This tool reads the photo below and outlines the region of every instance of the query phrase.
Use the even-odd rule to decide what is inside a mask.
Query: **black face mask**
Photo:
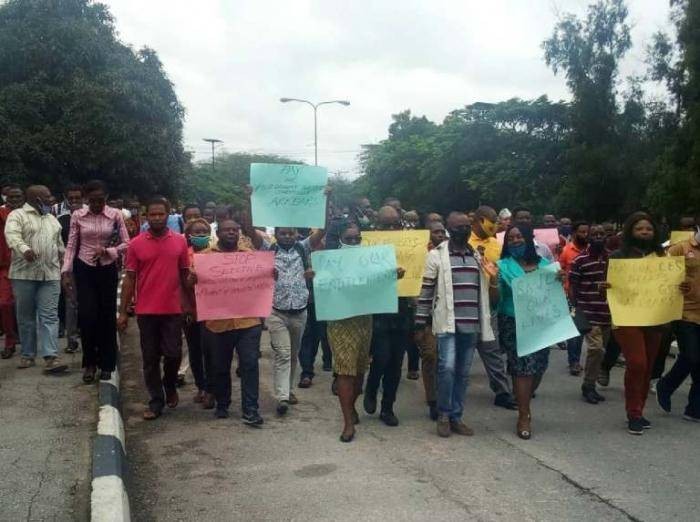
[[[455,243],[459,243],[461,244],[466,243],[467,238],[471,235],[471,230],[468,226],[467,228],[449,229],[448,232],[450,237]]]
[[[561,236],[567,237],[571,235],[572,230],[572,226],[570,225],[563,225],[559,227],[559,232]]]
[[[591,240],[589,244],[589,247],[590,251],[596,254],[603,252],[606,242],[603,238],[602,240]]]
[[[650,251],[654,248],[654,243],[653,239],[645,240],[633,237],[631,241],[632,246],[642,251]]]

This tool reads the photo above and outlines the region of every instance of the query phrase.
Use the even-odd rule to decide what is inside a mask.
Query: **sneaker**
[[[662,378],[657,382],[656,391],[656,398],[657,402],[661,409],[667,413],[671,413],[671,394],[664,388],[664,384]]]
[[[279,416],[284,416],[288,412],[289,406],[289,401],[287,400],[281,400],[280,402],[279,400],[277,407],[276,406],[276,411]]]
[[[469,427],[461,420],[451,420],[449,423],[450,430],[455,433],[460,435],[467,436],[474,436],[474,431]]]
[[[217,408],[214,414],[217,419],[224,419],[229,417],[229,413],[227,409],[221,408]]]
[[[391,427],[395,427],[399,425],[399,421],[398,419],[392,410],[383,410],[380,414],[380,418],[386,425]]]
[[[45,365],[44,374],[58,374],[66,371],[68,368],[67,364],[62,364],[58,358],[54,356],[45,357]]]
[[[686,413],[686,414],[683,415],[683,419],[687,421],[699,423],[697,422],[700,422],[700,417],[694,416]]]
[[[377,404],[376,400],[376,396],[369,393],[365,393],[363,400],[363,406],[365,411],[369,414],[373,414],[376,412]]]
[[[19,363],[17,367],[19,369],[26,369],[35,365],[36,364],[34,358],[21,357]]]
[[[494,405],[510,410],[517,410],[517,404],[511,394],[507,393],[500,393],[495,396]]]
[[[451,433],[450,426],[450,422],[448,416],[440,415],[437,421],[437,432],[438,436],[445,438],[449,437]]]
[[[582,396],[585,401],[590,404],[598,404],[599,402],[593,389],[585,387],[583,387],[582,390]]]
[[[243,414],[242,417],[244,424],[254,427],[258,427],[262,425],[264,421],[262,417],[256,411],[251,413]]]
[[[609,370],[607,370],[601,369],[599,375],[597,379],[598,384],[603,387],[605,387],[609,386],[610,378],[610,374]]]
[[[641,418],[637,419],[628,419],[628,433],[635,435],[643,435],[644,426]]]
[[[594,389],[593,388],[592,392],[595,397],[598,401],[599,402],[603,402],[607,399],[605,397],[600,394]]]
[[[644,417],[642,417],[639,419],[642,424],[643,429],[650,429],[652,428],[652,424],[649,420]]]
[[[289,404],[292,405],[297,405],[299,401],[298,400],[296,396],[292,393],[290,391],[289,398]]]

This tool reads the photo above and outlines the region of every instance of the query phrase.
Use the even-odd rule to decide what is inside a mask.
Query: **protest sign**
[[[558,230],[554,227],[549,229],[536,229],[533,231],[535,240],[539,243],[546,245],[551,249],[556,248],[560,243],[560,238]],[[503,245],[505,232],[499,232],[496,237],[499,243]]]
[[[326,168],[302,165],[253,163],[250,167],[250,183],[254,189],[251,198],[253,225],[258,226],[281,227],[302,227],[325,228],[326,202],[325,189],[328,177]]]
[[[579,332],[574,325],[562,284],[557,278],[557,273],[560,268],[558,263],[553,263],[517,278],[513,280],[512,287],[515,310],[517,349],[518,356],[525,356],[562,341],[578,336]]]
[[[313,288],[317,319],[321,321],[342,319],[362,315],[385,313],[398,313],[397,278],[397,265],[394,247],[390,245],[362,247],[312,252],[312,263],[315,274]]]
[[[429,236],[429,230],[407,230],[403,231],[374,231],[362,233],[362,246],[372,246],[390,244],[395,247],[396,253],[397,265],[405,270],[405,276],[398,283],[398,296],[403,297],[414,297],[419,295],[421,289]]]
[[[271,313],[274,284],[273,268],[274,264],[274,252],[246,252],[194,254],[194,263],[197,279],[195,290],[198,321],[221,319],[252,317],[267,317]]]
[[[613,324],[617,326],[652,326],[664,324],[682,318],[683,298],[678,285],[685,279],[685,260],[682,256],[666,257],[650,256],[639,259],[610,259],[608,269],[608,281],[612,287],[607,290],[608,303],[611,311]]]
[[[694,231],[672,231],[670,235],[670,244],[672,245],[678,243],[682,241],[688,240],[694,235]]]

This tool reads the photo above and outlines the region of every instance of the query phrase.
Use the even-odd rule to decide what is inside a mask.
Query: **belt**
[[[304,307],[300,309],[281,310],[273,307],[274,310],[278,312],[293,315],[298,315],[306,311],[308,307]]]

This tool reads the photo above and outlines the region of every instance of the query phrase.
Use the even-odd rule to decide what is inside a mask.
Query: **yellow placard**
[[[397,265],[405,270],[405,276],[398,281],[398,297],[417,297],[420,293],[429,237],[429,230],[407,230],[405,231],[378,231],[362,232],[362,246],[371,246],[389,244],[394,245],[396,251]]]
[[[672,245],[678,243],[682,241],[689,240],[695,233],[691,231],[672,231],[670,235],[670,244]]]
[[[682,256],[660,257],[653,255],[642,259],[610,259],[608,269],[608,281],[612,287],[607,290],[608,303],[611,311],[613,324],[617,326],[654,326],[681,319],[683,308],[683,298],[679,286],[685,277],[685,260]]]

